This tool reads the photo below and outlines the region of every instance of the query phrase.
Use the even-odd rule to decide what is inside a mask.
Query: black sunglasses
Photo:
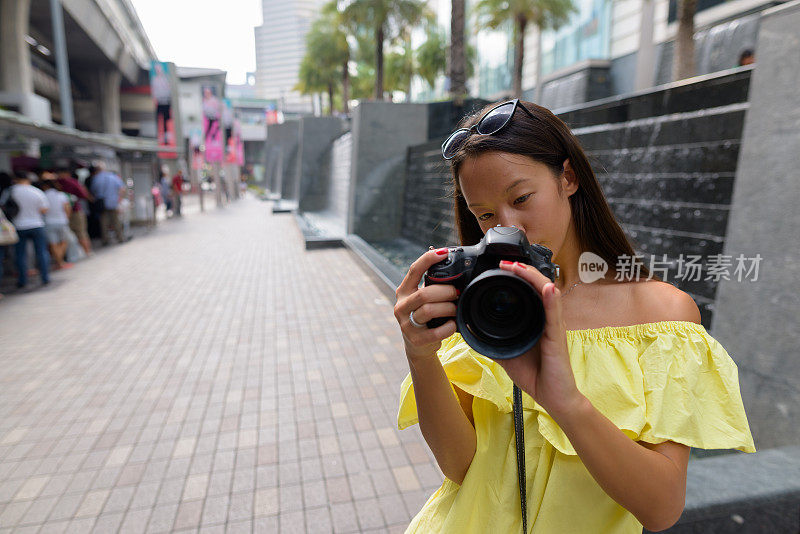
[[[442,145],[442,154],[445,160],[449,160],[453,158],[466,140],[471,135],[473,131],[483,135],[491,135],[500,131],[509,123],[517,108],[522,108],[532,119],[534,116],[524,105],[520,104],[519,98],[499,104],[488,111],[487,111],[476,124],[469,128],[461,128],[456,130],[446,139]]]

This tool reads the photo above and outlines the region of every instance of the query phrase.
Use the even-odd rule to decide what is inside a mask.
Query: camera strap
[[[524,434],[522,400],[522,393],[518,386],[514,384],[513,389],[513,412],[517,460],[518,475],[522,520],[523,534],[527,534],[526,491],[526,478],[525,457]]]

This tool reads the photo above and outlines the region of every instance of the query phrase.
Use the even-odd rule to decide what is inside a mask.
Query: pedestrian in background
[[[165,164],[161,169],[161,174],[159,180],[159,184],[162,199],[165,205],[165,216],[170,218],[172,209],[172,198],[169,175],[169,169]]]
[[[55,263],[57,269],[69,268],[73,265],[64,261],[68,244],[70,231],[68,226],[71,209],[70,201],[67,195],[56,188],[56,176],[52,173],[46,172],[42,174],[41,187],[47,199],[49,207],[44,216],[45,227],[50,253]]]
[[[12,198],[18,207],[18,211],[11,221],[16,228],[19,240],[15,246],[15,260],[18,273],[17,288],[24,288],[27,284],[27,243],[32,240],[43,286],[49,284],[49,270],[50,258],[47,248],[47,240],[44,228],[45,224],[43,216],[48,210],[49,205],[44,193],[32,185],[28,172],[19,170],[14,172],[14,185],[4,191],[0,200],[0,205],[5,205],[8,200]]]
[[[89,174],[84,181],[84,185],[90,193],[92,198],[88,204],[87,219],[87,232],[90,238],[96,238],[101,236],[100,219],[104,208],[104,204],[102,200],[95,197],[93,193],[93,182],[95,178],[102,170],[93,164],[89,168]]]
[[[109,234],[110,228],[113,228],[119,243],[124,243],[124,238],[122,228],[118,215],[117,209],[121,192],[125,186],[121,178],[116,174],[110,171],[105,170],[105,164],[101,161],[94,162],[94,167],[99,170],[92,178],[90,190],[99,203],[102,199],[102,212],[100,215],[100,229],[102,244],[105,246],[109,244]]]
[[[181,212],[182,206],[182,196],[184,180],[182,170],[179,169],[172,179],[173,212],[178,217],[182,216]]]
[[[69,220],[69,227],[75,235],[77,239],[87,256],[92,254],[91,243],[88,232],[87,221],[87,214],[89,203],[93,200],[93,196],[89,192],[85,186],[66,168],[61,168],[57,170],[57,177],[59,189],[74,197],[72,204],[72,210]]]

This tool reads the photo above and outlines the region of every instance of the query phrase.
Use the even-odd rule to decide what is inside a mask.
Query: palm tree
[[[340,9],[338,0],[331,0],[324,5],[321,11],[321,18],[329,25],[333,32],[337,34],[337,39],[343,38],[344,46],[342,50],[343,54],[343,62],[341,67],[342,79],[342,109],[345,114],[349,113],[350,87],[350,78],[349,65],[351,58],[351,52],[349,44],[347,40],[347,36],[355,33],[356,30],[344,14],[343,9]]]
[[[375,82],[375,56],[374,52],[375,48],[372,32],[366,32],[362,30],[353,35],[356,45],[352,51],[353,55],[352,59],[355,65],[355,72],[351,79],[352,98],[357,100],[364,99],[368,99],[374,96]]]
[[[314,94],[318,94],[329,90],[329,86],[325,79],[320,74],[320,72],[314,62],[313,57],[306,55],[303,58],[299,67],[298,76],[298,83],[291,89],[305,95]]]
[[[673,79],[678,80],[688,78],[695,75],[694,19],[697,5],[697,0],[679,0],[678,5],[678,26],[674,49],[673,60]]]
[[[451,7],[450,44],[449,67],[450,89],[451,96],[458,102],[461,102],[467,93],[466,84],[467,77],[466,72],[466,59],[464,33],[465,33],[465,0],[451,0]]]
[[[479,20],[479,26],[485,28],[496,29],[509,22],[513,23],[514,35],[514,50],[513,93],[514,97],[522,97],[522,71],[523,67],[525,34],[527,27],[531,24],[538,28],[539,35],[544,29],[557,28],[568,21],[570,13],[575,9],[572,0],[479,0],[475,7]],[[537,64],[537,71],[541,73],[541,39]],[[541,90],[541,76],[536,77],[537,95]]]
[[[345,35],[334,29],[324,17],[314,22],[306,35],[306,53],[301,63],[298,76],[299,80],[295,89],[304,94],[327,91],[330,107],[328,113],[332,114],[334,106],[334,89],[342,75],[340,71],[346,63],[349,53]]]
[[[441,28],[431,26],[428,30],[426,40],[415,50],[416,60],[416,73],[426,81],[431,88],[433,88],[437,77],[442,73],[446,71],[448,50],[446,37]],[[462,77],[466,80],[474,74],[474,67],[476,52],[474,46],[465,46],[463,52],[463,70]],[[453,90],[452,74],[451,75],[451,95],[461,94],[462,99],[466,94],[466,87],[460,94]],[[452,73],[452,63],[449,70]],[[452,58],[452,44],[450,51]]]
[[[347,20],[359,26],[371,29],[374,35],[375,47],[375,97],[378,101],[383,99],[384,65],[384,45],[388,42],[393,42],[403,30],[420,22],[427,12],[425,0],[352,0],[343,10],[344,15]]]
[[[439,28],[433,27],[428,30],[426,39],[415,51],[417,63],[417,74],[433,89],[437,77],[445,68],[447,64],[447,49],[446,38],[443,32]]]
[[[393,51],[388,53],[385,58],[385,89],[388,91],[403,91],[406,96],[406,102],[410,101],[411,93],[411,82],[416,70],[415,58],[409,41],[405,41],[403,48],[398,51]]]

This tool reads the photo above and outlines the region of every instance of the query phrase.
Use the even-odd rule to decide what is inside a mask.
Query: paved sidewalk
[[[443,479],[416,426],[402,432],[395,430],[399,385],[407,370],[391,304],[376,288],[345,249],[306,252],[291,215],[272,215],[268,204],[247,197],[224,208],[162,222],[156,230],[55,274],[50,287],[4,298],[0,308],[0,532],[282,532],[400,532]]]

